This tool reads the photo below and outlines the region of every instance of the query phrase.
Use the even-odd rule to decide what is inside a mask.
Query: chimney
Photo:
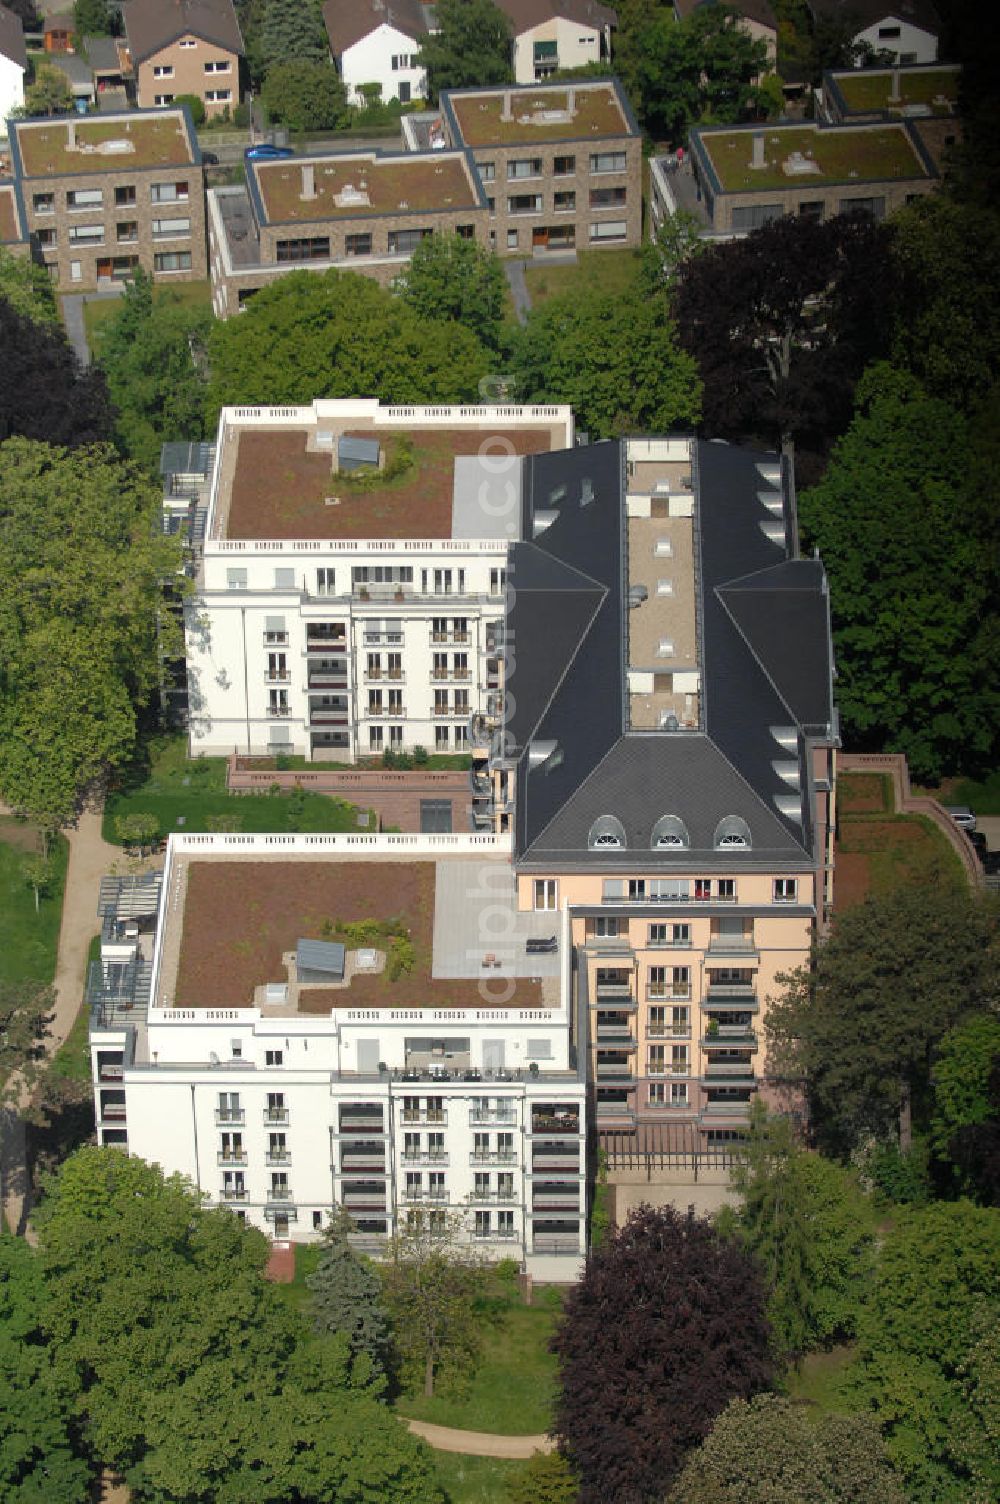
[[[510,90],[505,90],[503,94],[501,115],[500,118],[502,122],[509,122],[513,120],[512,107],[512,95]]]
[[[76,119],[70,118],[67,124],[68,134],[67,149],[73,151],[77,151],[76,126]]]
[[[571,118],[575,116],[576,109],[575,102],[575,88],[571,86],[567,91],[567,113]]]
[[[901,72],[899,66],[892,68],[892,77],[891,87],[888,104],[893,105],[901,103]]]
[[[766,165],[765,154],[765,137],[763,132],[755,131],[752,138],[752,156],[750,167],[757,170],[764,169]]]
[[[301,166],[301,188],[300,199],[305,200],[312,200],[316,198],[315,177],[315,170],[313,164],[305,162]]]

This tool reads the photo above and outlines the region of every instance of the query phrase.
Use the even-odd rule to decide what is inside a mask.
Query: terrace
[[[488,435],[483,429],[415,428],[407,431],[351,427],[336,436],[380,439],[387,473],[384,483],[376,482],[370,470],[364,479],[333,472],[331,452],[313,447],[313,431],[300,428],[232,428],[222,460],[218,506],[212,536],[231,539],[406,538],[448,538],[452,536],[455,456],[479,454]],[[548,451],[562,441],[554,425],[519,429],[503,427],[503,441],[519,455]]]
[[[926,179],[928,175],[903,124],[833,127],[768,125],[759,132],[747,129],[699,131],[693,137],[707,158],[724,192],[738,193],[832,183],[871,183],[911,178]],[[751,165],[755,134],[764,135],[765,164],[757,169]]]
[[[362,860],[318,860],[285,854],[259,858],[175,853],[163,930],[163,951],[155,1001],[158,1006],[213,1008],[262,1006],[266,1013],[328,1014],[338,1008],[456,1008],[481,1006],[482,955],[467,954],[462,975],[453,967],[440,977],[435,966],[434,941],[438,871],[450,863],[369,856]],[[344,984],[289,986],[287,1002],[265,1003],[260,990],[289,976],[286,959],[301,938],[347,942]],[[367,968],[365,949],[391,950],[391,941],[377,938],[360,945],[344,927],[366,922],[403,931],[412,951],[410,968],[394,978],[391,964]],[[518,975],[510,981],[504,1007],[533,1008],[558,1006],[559,976],[538,977],[543,968],[532,957],[534,975]],[[493,909],[498,903],[491,886],[489,897]],[[457,863],[467,881],[467,863]],[[490,970],[489,980],[504,973]]]
[[[569,140],[594,139],[634,134],[612,84],[602,84],[588,87],[530,88],[446,95],[447,105],[453,114],[464,144],[473,147]]]
[[[463,155],[439,153],[432,159],[381,156],[373,153],[253,164],[253,173],[268,224],[310,222],[366,217],[375,214],[403,214],[480,207],[479,197]]]
[[[64,119],[44,123],[29,121],[15,123],[14,129],[25,176],[34,177],[91,173],[98,171],[141,169],[192,164],[195,160],[185,118],[180,111],[157,111],[154,116],[138,113],[92,120]]]

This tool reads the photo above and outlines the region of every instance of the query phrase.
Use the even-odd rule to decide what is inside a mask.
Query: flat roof
[[[21,227],[19,210],[13,185],[9,183],[0,183],[0,243],[18,243],[26,238]]]
[[[630,135],[637,133],[624,111],[615,83],[604,82],[586,85],[526,86],[519,88],[446,92],[442,97],[443,106],[456,123],[463,143],[468,146],[524,144]],[[509,119],[505,119],[505,101],[509,104]]]
[[[185,112],[179,109],[88,118],[32,119],[11,121],[11,136],[19,153],[24,177],[43,177],[196,164],[196,158]]]
[[[370,153],[298,158],[250,164],[256,192],[255,199],[264,223],[298,223],[365,217],[375,214],[399,214],[484,207],[463,153],[442,151],[430,157]],[[303,198],[304,182],[311,171],[313,197]]]
[[[827,74],[827,83],[832,83],[847,112],[861,113],[877,110],[905,111],[908,106],[927,106],[932,114],[951,114],[957,101],[961,68],[957,64],[895,69],[865,69],[837,70]],[[892,99],[894,82],[898,82],[898,97]]]
[[[548,424],[497,427],[495,442],[488,427],[423,427],[409,424],[366,426],[354,417],[334,428],[334,447],[316,448],[316,429],[298,426],[229,428],[220,462],[222,466],[212,537],[233,539],[447,538],[452,537],[456,455],[477,456],[492,444],[492,453],[542,453],[565,443],[564,426],[555,418]],[[368,468],[353,475],[333,472],[337,437],[378,438],[384,466],[404,465],[400,473],[379,485]]]
[[[339,1008],[379,1007],[422,1008],[496,1006],[494,953],[502,947],[473,933],[463,954],[464,974],[456,975],[454,935],[443,977],[434,973],[434,937],[439,871],[456,866],[448,891],[469,886],[469,862],[368,855],[362,860],[286,855],[196,855],[175,851],[164,918],[159,979],[154,1005],[168,1008],[268,1008],[261,989],[289,978],[286,960],[303,939],[340,940],[346,944],[346,985],[313,984],[290,989],[287,1003],[274,1005],[273,1012],[323,1016]],[[559,975],[544,977],[510,976],[505,1008],[559,1007]],[[384,964],[369,970],[358,953],[370,948],[386,954],[393,930],[404,933],[413,949],[413,967],[393,980]],[[384,933],[359,945],[341,927],[369,919],[386,926]],[[484,857],[475,860],[480,872],[483,859],[509,868],[507,857]],[[481,994],[479,983],[485,977],[491,987]],[[549,932],[558,930],[549,914]],[[497,905],[491,886],[488,902]]]
[[[820,126],[814,123],[803,125],[769,124],[760,128],[719,129],[705,128],[692,130],[692,140],[700,146],[724,192],[738,193],[798,187],[805,192],[811,184],[842,183],[846,185],[915,178],[926,179],[929,174],[903,124]],[[753,136],[764,135],[766,167],[752,168]]]

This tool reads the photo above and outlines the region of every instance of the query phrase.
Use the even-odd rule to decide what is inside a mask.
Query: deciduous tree
[[[652,5],[646,0],[634,0],[619,12],[619,28],[614,65],[621,70],[633,104],[645,128],[653,135],[679,144],[685,140],[690,126],[703,119],[724,123],[743,119],[757,104],[757,80],[768,68],[765,44],[751,38],[733,13],[723,6],[703,5],[679,22],[670,5]]]
[[[36,67],[34,80],[25,89],[25,108],[29,114],[50,116],[70,110],[73,104],[73,96],[67,77],[59,68],[49,63],[41,63]]]
[[[849,1171],[796,1144],[790,1119],[769,1115],[761,1104],[755,1104],[747,1141],[735,1162],[730,1179],[741,1200],[732,1218],[738,1236],[762,1267],[770,1292],[768,1310],[777,1342],[792,1357],[853,1336],[859,1303],[873,1272],[873,1210]]]
[[[759,1395],[750,1401],[734,1400],[718,1418],[705,1441],[692,1454],[672,1491],[667,1504],[791,1504],[893,1504],[906,1504],[905,1496],[887,1458],[877,1426],[866,1417],[834,1415],[811,1416],[804,1407],[777,1395]]]
[[[450,320],[464,326],[487,348],[496,349],[499,343],[505,301],[506,279],[499,258],[473,240],[446,234],[425,237],[416,248],[406,270],[396,282],[395,289],[409,307],[423,319]]]
[[[337,129],[346,125],[350,118],[346,90],[332,61],[300,60],[275,63],[270,67],[261,92],[261,98],[271,120],[287,124],[293,130],[311,132]]]
[[[15,256],[0,246],[0,300],[4,300],[19,314],[35,323],[56,328],[60,323],[52,281],[46,270],[27,257]]]
[[[991,1100],[990,1080],[993,1074],[1000,1066],[1000,1019],[993,1013],[983,1013],[964,1021],[946,1034],[937,1049],[932,1069],[933,1099],[930,1127],[930,1145],[937,1157],[954,1169],[955,1140],[964,1130],[980,1128],[995,1117],[996,1103]]]
[[[415,1210],[390,1244],[382,1275],[403,1382],[422,1389],[425,1396],[433,1396],[437,1383],[453,1383],[467,1372],[479,1352],[480,1339],[474,1303],[482,1285],[482,1270],[461,1241],[460,1218]]]
[[[445,403],[474,400],[491,358],[471,333],[448,322],[420,319],[411,309],[369,278],[350,273],[293,272],[257,294],[241,316],[216,325],[210,337],[210,422],[213,426],[221,403],[309,403],[317,396],[369,396],[396,403],[431,401]]]
[[[942,400],[931,397],[907,374],[881,364],[868,371],[858,387],[854,420],[834,450],[823,481],[800,496],[799,515],[805,543],[820,550],[830,580],[833,629],[838,671],[838,703],[846,734],[858,749],[904,751],[915,778],[937,781],[944,773],[990,761],[996,745],[1000,698],[995,661],[997,564],[980,529],[981,505],[968,477],[970,434],[964,417]]]
[[[770,443],[800,441],[821,450],[848,425],[855,382],[868,362],[886,353],[889,337],[890,277],[887,230],[862,216],[840,216],[824,223],[785,215],[740,239],[713,245],[705,253],[683,262],[672,302],[682,345],[697,361],[704,384],[704,418],[711,434],[736,439],[750,436]]]
[[[550,1453],[536,1452],[519,1470],[508,1487],[508,1504],[577,1504],[579,1496],[579,1483],[574,1471],[562,1453],[555,1451]]]
[[[860,1337],[859,1361],[852,1385],[857,1402],[873,1415],[883,1431],[888,1454],[901,1475],[908,1504],[977,1504],[1000,1493],[1000,1454],[996,1447],[996,1334],[1000,1320],[1000,1212],[959,1201],[898,1212],[882,1247],[873,1297],[865,1308]]]
[[[7,801],[51,831],[70,819],[83,791],[110,768],[127,761],[135,740],[136,707],[148,702],[159,681],[159,648],[177,648],[178,627],[161,612],[163,582],[177,576],[179,548],[159,530],[159,490],[107,448],[71,451],[16,438],[0,446],[0,535],[5,567],[0,593],[0,789]]]
[[[73,8],[74,32],[79,37],[111,35],[115,29],[113,12],[108,0],[75,0]]]
[[[663,310],[637,290],[625,294],[588,291],[557,296],[531,309],[526,325],[513,336],[510,364],[519,401],[570,403],[580,425],[594,436],[607,437],[638,431],[658,432],[698,422],[701,388],[695,361],[680,347],[672,324],[663,315]]]
[[[419,63],[427,70],[429,94],[435,102],[442,90],[502,84],[512,81],[511,60],[511,26],[506,14],[491,0],[440,0],[435,8],[436,30],[423,38],[418,53]]]
[[[553,1429],[581,1477],[581,1504],[601,1504],[612,1499],[648,1504],[662,1499],[689,1451],[705,1438],[715,1417],[734,1397],[748,1397],[769,1386],[773,1371],[763,1282],[755,1262],[735,1241],[724,1239],[707,1221],[665,1209],[642,1207],[588,1261],[584,1277],[567,1297],[566,1318],[552,1338],[562,1377]]]
[[[35,314],[21,311],[0,295],[0,350],[4,351],[0,367],[0,442],[16,435],[57,444],[75,445],[98,442],[111,436],[111,415],[105,379],[101,371],[81,368],[62,331],[38,320]]]
[[[902,1149],[908,1149],[913,1110],[926,1114],[932,1051],[960,1016],[996,1005],[997,987],[997,913],[963,886],[935,883],[900,887],[839,912],[829,936],[815,945],[810,965],[784,978],[785,991],[770,1003],[766,1027],[771,1049],[771,1070],[805,1082],[812,1108],[814,1130],[821,1143],[843,1153],[871,1134],[882,1138],[898,1127]]]
[[[73,1412],[76,1390],[58,1381],[42,1322],[46,1298],[39,1262],[25,1240],[0,1233],[0,1437],[0,1495],[7,1504],[87,1504],[91,1496],[92,1470],[81,1453]]]

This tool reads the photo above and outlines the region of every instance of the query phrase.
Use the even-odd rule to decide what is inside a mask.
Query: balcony
[[[307,689],[312,690],[346,690],[348,681],[347,680],[346,670],[342,671],[322,671],[310,673],[307,682]]]
[[[634,1085],[635,1075],[634,1068],[626,1062],[617,1062],[611,1063],[597,1062],[595,1075],[599,1082],[611,1085],[617,1084],[629,1086]]]
[[[265,1156],[265,1163],[269,1166],[277,1167],[290,1165],[291,1161],[291,1153],[289,1149],[268,1151]]]
[[[270,705],[266,707],[266,715],[270,718],[276,719],[281,718],[288,718],[291,714],[291,707],[287,704],[283,705]]]
[[[405,1164],[432,1164],[440,1166],[449,1166],[449,1153],[442,1149],[424,1149],[422,1150],[404,1150],[401,1161]]]
[[[753,982],[714,982],[710,980],[706,992],[706,1001],[712,1003],[728,1001],[756,1007],[755,991]]]
[[[448,1118],[447,1110],[442,1108],[432,1108],[424,1109],[404,1108],[400,1114],[403,1124],[447,1124]]]
[[[283,1124],[287,1125],[289,1121],[289,1109],[286,1107],[270,1107],[263,1110],[263,1121],[265,1125]]]
[[[579,1117],[577,1111],[568,1111],[564,1113],[533,1109],[531,1119],[531,1134],[546,1137],[553,1135],[572,1135],[578,1138],[580,1130]]]
[[[341,1156],[341,1174],[355,1174],[367,1172],[382,1175],[386,1174],[386,1159],[384,1153],[366,1152],[360,1152],[345,1149]]]
[[[691,1034],[690,1024],[683,1026],[648,1023],[646,1029],[647,1037],[661,1039],[665,1038],[684,1039],[689,1039]]]
[[[747,959],[759,960],[756,944],[752,935],[711,935],[707,952],[711,955],[728,956],[734,956]]]
[[[361,1190],[343,1190],[341,1199],[343,1206],[348,1209],[369,1210],[374,1210],[385,1213],[386,1209],[386,1194],[384,1187]]]
[[[246,1116],[245,1109],[236,1106],[228,1108],[215,1108],[215,1124],[220,1125],[233,1124],[240,1125],[245,1123]]]
[[[520,1198],[512,1187],[510,1190],[487,1190],[473,1189],[469,1197],[470,1202],[477,1204],[510,1204],[515,1202]]]
[[[738,1028],[727,1029],[724,1025],[714,1033],[705,1035],[701,1041],[702,1049],[738,1048],[756,1051],[758,1044],[757,1034],[752,1029]]]
[[[486,1151],[474,1150],[470,1152],[469,1162],[471,1166],[498,1165],[504,1165],[515,1164],[517,1160],[516,1152],[512,1149],[508,1150]]]
[[[369,1110],[362,1107],[341,1109],[339,1121],[339,1130],[341,1134],[374,1134],[384,1139],[386,1135],[383,1116],[381,1109]]]
[[[266,683],[288,683],[291,678],[290,670],[285,670],[266,670],[264,674],[264,679]]]
[[[532,1211],[551,1210],[571,1210],[578,1213],[580,1204],[580,1194],[578,1184],[564,1190],[552,1188],[540,1189],[536,1186],[533,1191],[532,1198]]]
[[[111,1122],[124,1122],[127,1116],[125,1103],[102,1103],[99,1108],[99,1115],[102,1121]]]
[[[239,1165],[246,1165],[248,1156],[246,1150],[237,1150],[223,1150],[217,1152],[217,1164],[220,1166]]]
[[[515,1228],[499,1229],[486,1230],[474,1229],[473,1238],[476,1242],[487,1243],[495,1242],[502,1243],[511,1243],[519,1240],[519,1234]]]
[[[346,707],[316,707],[310,706],[309,713],[309,725],[346,725],[348,721],[348,712]],[[288,713],[287,709],[284,713]]]
[[[514,1108],[505,1104],[492,1108],[470,1108],[469,1121],[470,1125],[515,1125],[517,1120],[516,1112]]]
[[[539,1255],[572,1256],[580,1253],[580,1244],[579,1237],[548,1235],[536,1234],[532,1240],[532,1254]]]
[[[648,1063],[646,1073],[648,1077],[657,1079],[662,1078],[684,1078],[689,1076],[691,1071],[690,1061],[679,1064],[675,1064],[671,1062],[652,1062]]]
[[[745,1100],[708,1101],[702,1107],[700,1115],[703,1120],[711,1120],[745,1122],[749,1120],[750,1103],[749,1098]]]
[[[615,983],[605,982],[597,982],[596,987],[596,998],[598,1002],[611,1001],[633,1001],[632,987],[629,981]]]
[[[596,1042],[598,1046],[617,1047],[631,1051],[635,1049],[637,1041],[631,1032],[627,1024],[615,1025],[602,1025],[599,1020],[596,1032]]]
[[[447,1204],[450,1200],[450,1191],[443,1188],[404,1187],[403,1201],[408,1204],[420,1202],[428,1202],[436,1204]]]
[[[609,1100],[598,1097],[596,1104],[596,1116],[599,1123],[632,1125],[636,1120],[636,1114],[633,1106],[629,1100]]]
[[[237,1187],[233,1188],[224,1188],[220,1193],[220,1198],[224,1203],[243,1202],[249,1201],[249,1191],[244,1187]]]
[[[102,1063],[99,1067],[99,1080],[102,1082],[120,1082],[123,1080],[124,1068],[122,1064],[108,1064]]]
[[[531,1161],[531,1174],[550,1173],[561,1171],[579,1173],[580,1165],[579,1151],[568,1145],[564,1150],[551,1147],[534,1151]]]
[[[742,1062],[727,1061],[721,1062],[710,1059],[705,1066],[703,1079],[709,1082],[722,1078],[737,1078],[741,1081],[754,1082],[755,1078],[752,1062],[748,1061]]]
[[[655,984],[647,985],[646,1000],[653,1003],[672,1002],[686,1003],[691,1001],[691,984],[666,986]]]
[[[288,1204],[292,1203],[294,1199],[290,1187],[286,1185],[279,1187],[273,1187],[268,1189],[266,1195],[267,1202],[272,1205],[279,1204]]]
[[[467,631],[431,631],[430,638],[431,643],[436,645],[448,643],[465,644],[471,642],[471,634]]]
[[[327,636],[319,637],[307,633],[306,648],[307,654],[329,653],[333,651],[345,652],[347,644],[345,636],[342,632],[339,636],[333,637]]]
[[[630,956],[634,953],[632,943],[628,935],[601,935],[590,933],[586,936],[585,946],[589,953],[598,954]]]

